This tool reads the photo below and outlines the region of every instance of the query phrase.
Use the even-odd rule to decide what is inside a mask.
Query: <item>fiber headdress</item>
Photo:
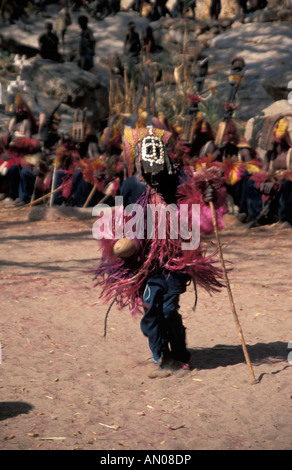
[[[171,163],[166,149],[173,134],[160,125],[159,128],[155,125],[160,121],[154,117],[156,115],[155,90],[153,75],[151,76],[153,84],[152,89],[152,95],[150,98],[150,75],[151,69],[149,64],[147,64],[145,70],[136,98],[134,114],[127,120],[124,132],[124,156],[127,169],[128,177],[132,176],[136,169],[141,170],[143,166],[147,167],[147,161],[154,172],[154,166],[162,164],[162,155],[169,173],[171,170]],[[136,127],[138,122],[138,111],[146,83],[147,85],[147,110],[146,127]],[[152,99],[152,114],[151,111],[151,97]]]

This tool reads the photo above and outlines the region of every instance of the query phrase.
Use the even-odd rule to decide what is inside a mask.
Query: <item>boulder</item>
[[[37,89],[38,94],[57,101],[63,100],[64,103],[74,108],[87,108],[89,120],[95,125],[106,118],[109,112],[108,107],[109,79],[107,70],[97,65],[92,71],[93,73],[81,70],[76,64],[71,62],[63,63],[56,63],[50,60],[36,59],[29,68],[24,68],[23,72],[23,76],[26,81],[31,83],[32,87]]]
[[[291,9],[282,9],[279,11],[277,16],[280,21],[292,21],[292,7],[289,8]]]
[[[210,33],[204,33],[197,36],[197,40],[201,46],[201,47],[206,48],[208,48],[209,42],[212,37]]]
[[[228,87],[227,76],[230,72],[230,61],[235,56],[242,56],[246,63],[244,79],[240,86],[237,96],[238,111],[236,111],[236,115],[239,120],[245,121],[258,114],[276,99],[286,97],[283,93],[282,86],[287,86],[290,76],[292,57],[292,33],[291,26],[287,23],[249,23],[240,25],[212,38],[209,42],[210,46],[207,52],[209,57],[209,73],[206,82],[207,87],[209,79],[215,76],[218,83],[224,85],[225,90],[222,89],[222,95],[228,96]],[[277,77],[279,88],[276,95],[275,77]]]
[[[268,0],[269,9],[270,8],[287,8],[290,3],[290,0]]]
[[[0,36],[0,48],[4,50],[9,51],[9,53],[13,53],[27,56],[28,57],[34,57],[37,53],[38,55],[39,51],[38,47],[24,43],[19,42],[17,35],[15,37],[11,35],[12,36],[5,36],[5,35],[1,33]]]
[[[234,29],[241,26],[242,24],[242,22],[238,20],[236,20],[232,23],[231,28]]]
[[[263,81],[263,86],[267,93],[276,101],[284,99],[288,99],[289,88],[288,87],[289,82],[292,82],[292,70],[285,70],[280,73],[273,76]]]
[[[276,9],[268,8],[266,9],[258,10],[253,13],[252,17],[252,21],[255,22],[261,23],[277,21],[278,19],[278,10]]]

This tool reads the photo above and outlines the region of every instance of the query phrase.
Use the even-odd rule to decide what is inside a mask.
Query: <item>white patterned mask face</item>
[[[152,173],[156,174],[164,170],[165,166],[165,157],[166,159],[165,148],[163,143],[157,136],[151,135],[144,138],[141,143],[141,164],[145,173]]]

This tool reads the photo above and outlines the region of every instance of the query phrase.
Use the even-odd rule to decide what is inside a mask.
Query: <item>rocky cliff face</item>
[[[70,121],[71,110],[77,107],[87,107],[90,114],[96,122],[107,117],[111,59],[115,56],[123,60],[123,43],[129,20],[133,20],[140,35],[149,23],[154,31],[155,38],[168,58],[169,75],[173,77],[175,87],[174,69],[182,64],[195,65],[198,57],[209,56],[209,71],[205,85],[216,87],[222,97],[227,96],[228,90],[227,76],[230,71],[230,60],[237,55],[242,56],[246,63],[245,77],[238,94],[238,110],[235,115],[240,121],[245,122],[269,106],[276,100],[286,100],[289,92],[288,84],[292,79],[291,71],[292,53],[292,2],[270,0],[268,7],[245,17],[236,16],[237,9],[235,0],[222,0],[222,11],[217,21],[210,21],[205,1],[197,0],[197,20],[195,22],[189,13],[184,19],[167,17],[151,23],[146,17],[125,9],[114,16],[107,17],[101,22],[89,17],[89,25],[93,29],[96,40],[95,68],[88,72],[81,71],[77,64],[80,29],[77,23],[78,12],[72,12],[72,23],[68,28],[64,44],[59,47],[64,62],[59,64],[41,60],[38,54],[38,37],[43,31],[45,20],[55,22],[59,14],[55,5],[51,5],[44,16],[29,13],[29,17],[15,24],[1,24],[0,43],[6,55],[0,59],[0,79],[4,103],[7,96],[7,85],[19,75],[19,65],[15,64],[15,53],[26,54],[28,59],[21,76],[26,80],[26,94],[33,106],[33,97],[37,92],[48,105],[62,98],[65,104],[62,108],[64,115],[64,122]],[[127,8],[130,0],[123,0],[122,7]],[[156,63],[161,67],[161,61],[155,57]],[[174,4],[169,0],[169,5]]]

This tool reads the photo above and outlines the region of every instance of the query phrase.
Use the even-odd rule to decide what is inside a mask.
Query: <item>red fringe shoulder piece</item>
[[[224,181],[219,175],[217,168],[197,172],[179,185],[177,192],[177,213],[180,218],[187,204],[189,222],[192,223],[192,203],[200,206],[200,216],[198,221],[200,234],[199,242],[193,249],[183,249],[183,239],[179,229],[177,238],[170,237],[170,224],[166,223],[166,236],[162,238],[158,237],[156,232],[153,238],[135,238],[136,248],[136,253],[132,258],[124,259],[116,257],[113,253],[113,247],[118,238],[115,235],[115,212],[120,209],[108,210],[108,227],[112,228],[113,236],[99,240],[101,255],[98,265],[94,271],[95,286],[99,288],[99,294],[98,301],[109,302],[116,299],[119,308],[129,307],[132,315],[142,311],[142,298],[147,279],[152,273],[160,271],[178,271],[188,274],[195,283],[205,289],[210,293],[220,291],[223,286],[223,277],[216,250],[209,254],[207,243],[201,239],[202,235],[213,233],[212,218],[210,208],[203,202],[203,192],[208,182],[212,184],[216,191],[216,199],[215,206],[219,227],[223,228],[223,215],[226,210]],[[147,207],[152,204],[155,208],[163,200],[156,197],[157,193],[151,189],[147,189],[137,202],[142,209],[144,217],[144,234],[147,229]],[[121,224],[125,227],[131,216],[123,214]],[[157,228],[160,226],[162,214],[158,212]]]

